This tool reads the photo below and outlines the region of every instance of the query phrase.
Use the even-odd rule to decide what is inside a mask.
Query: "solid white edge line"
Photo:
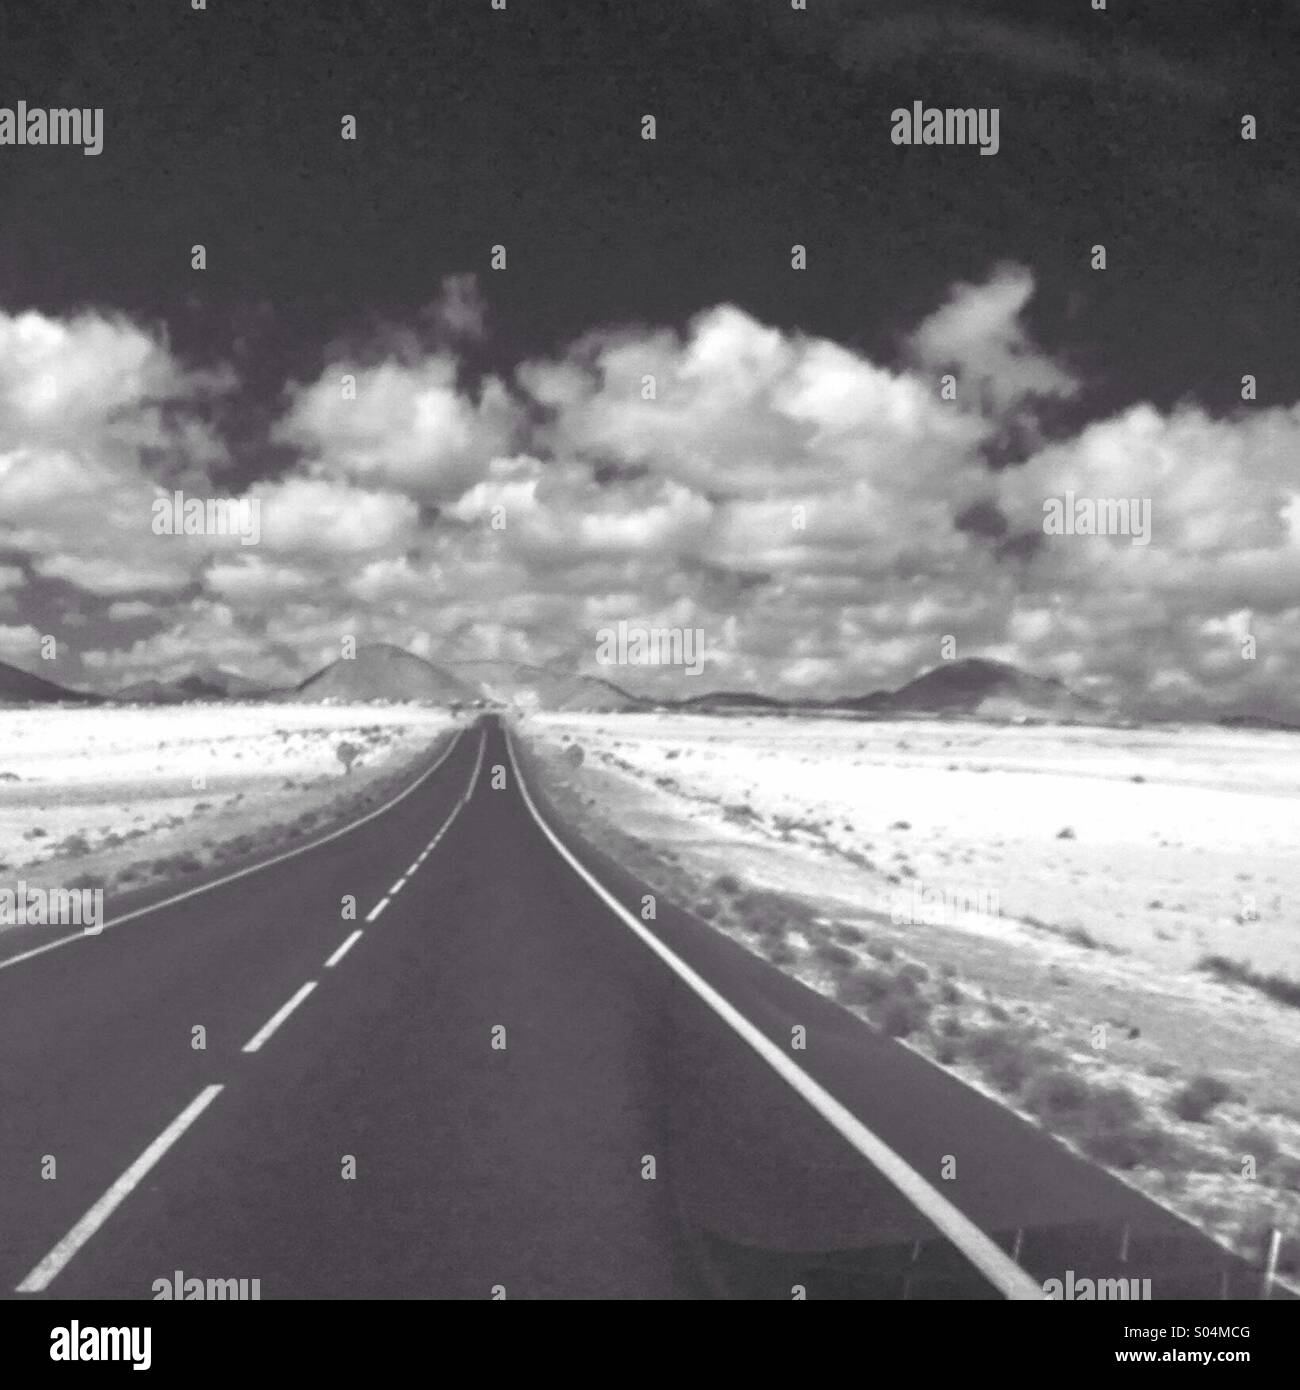
[[[212,1084],[205,1087],[197,1096],[123,1173],[73,1227],[31,1271],[16,1288],[17,1293],[41,1293],[103,1225],[117,1208],[224,1088],[221,1084]]]
[[[356,929],[336,950],[325,963],[326,968],[331,968],[337,964],[363,934],[362,929]]]
[[[502,724],[518,788],[532,816],[553,847],[604,904],[813,1109],[914,1206],[1009,1300],[1045,1301],[1045,1291],[992,1240],[823,1087],[791,1059],[690,966],[646,928],[586,868],[559,839],[537,809],[522,777],[509,730]]]
[[[106,930],[232,882],[319,847],[349,833],[388,811],[412,793],[446,762],[465,731],[462,725],[438,759],[406,788],[384,805],[352,822],[315,840],[193,888],[141,907],[105,923],[95,933],[79,932],[65,936],[0,961],[0,971],[75,941],[83,940],[88,935],[99,936]]]
[[[241,1049],[245,1053],[256,1053],[288,1017],[317,987],[317,981],[309,981],[298,990],[293,997],[286,1002]]]
[[[366,916],[365,921],[372,924],[388,905],[390,901],[389,897],[385,896],[378,901]]]

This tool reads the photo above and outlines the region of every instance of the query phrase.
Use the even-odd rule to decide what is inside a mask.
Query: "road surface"
[[[559,827],[520,754],[529,807],[502,723],[491,716],[459,734],[442,762],[403,800],[347,834],[84,939],[5,965],[31,942],[0,944],[0,1288],[22,1297],[150,1299],[159,1279],[259,1279],[261,1298],[912,1298],[1029,1296],[1046,1277],[1153,1277],[1154,1296],[1253,1296],[1259,1280],[1187,1226],[976,1092],[660,899],[653,922],[642,920],[643,886]],[[580,874],[537,819],[588,872]]]

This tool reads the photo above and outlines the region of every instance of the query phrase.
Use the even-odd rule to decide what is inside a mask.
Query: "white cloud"
[[[581,456],[649,470],[698,491],[750,496],[789,495],[900,471],[905,458],[908,476],[932,476],[957,464],[988,429],[939,399],[937,386],[882,368],[829,341],[781,334],[734,307],[723,306],[697,316],[684,339],[668,331],[596,333],[576,344],[565,366],[525,366],[519,373],[522,384],[554,413],[541,439],[560,457]],[[644,397],[653,379],[654,399]]]
[[[230,374],[189,372],[174,358],[164,339],[122,318],[86,313],[62,320],[36,313],[0,314],[0,546],[28,555],[38,576],[59,578],[94,593],[116,594],[138,589],[182,589],[199,563],[193,547],[164,547],[150,529],[151,503],[161,484],[211,489],[210,471],[227,463],[226,447],[195,410],[203,398],[232,387]]]
[[[1005,410],[1033,397],[1070,397],[1078,391],[1079,381],[1031,343],[1020,319],[1034,292],[1033,276],[1022,267],[1010,265],[999,267],[984,285],[958,284],[945,304],[922,323],[911,337],[911,346],[920,361],[933,369],[956,368],[960,374],[959,397],[974,386],[980,399],[995,409]]]
[[[391,359],[369,367],[337,361],[326,368],[314,384],[293,390],[288,414],[276,426],[275,439],[299,447],[313,473],[398,490],[425,500],[452,499],[478,478],[492,457],[507,451],[522,416],[498,379],[487,378],[473,399],[458,387],[456,359],[444,351],[408,363]],[[355,380],[355,398],[349,398],[344,387],[345,376]]]
[[[150,557],[141,557],[139,562],[110,555],[93,557],[72,555],[61,555],[33,561],[34,570],[44,578],[61,579],[91,593],[112,596],[140,591],[164,592],[174,589],[187,578],[184,573],[168,565],[161,556],[156,563],[150,563]]]
[[[344,482],[320,478],[291,476],[280,481],[255,485],[248,494],[260,503],[261,546],[272,555],[295,557],[307,564],[314,560],[329,565],[332,557],[384,553],[412,538],[418,521],[418,505],[399,493],[363,489]]]
[[[106,615],[111,622],[127,621],[150,617],[160,613],[153,603],[141,600],[130,600],[111,603]]]
[[[486,655],[594,666],[594,631],[617,620],[705,629],[711,675],[730,684],[813,694],[863,691],[937,663],[941,638],[955,635],[960,655],[998,655],[1100,692],[1208,707],[1230,701],[1300,712],[1300,486],[1295,481],[1300,409],[1251,407],[1222,420],[1197,407],[1136,405],[1051,443],[1033,443],[1036,402],[1077,392],[1076,375],[1035,346],[1024,325],[1034,282],[1026,271],[1006,266],[981,285],[959,285],[907,341],[911,365],[885,365],[823,338],[778,330],[727,304],[700,314],[680,333],[655,327],[604,330],[471,391],[448,344],[481,331],[481,305],[469,283],[447,290],[432,316],[442,337],[432,351],[390,331],[352,367],[343,358],[291,393],[273,437],[303,450],[297,466],[250,489],[261,505],[261,544],[248,548],[210,538],[154,538],[148,507],[157,487],[208,487],[225,454],[196,411],[156,408],[159,397],[193,402],[223,381],[189,377],[155,336],[115,319],[0,321],[13,355],[1,367],[0,542],[42,581],[59,577],[94,595],[150,595],[109,605],[107,622],[155,614],[165,628],[122,649],[102,617],[86,665],[122,675],[174,674],[214,660],[282,680],[336,654],[341,635],[416,645],[435,658]],[[1152,541],[1043,535],[1043,500],[1070,490],[1081,496],[1151,499]],[[992,471],[982,455],[1010,424],[1028,425],[1029,460]],[[940,399],[938,373],[947,365],[959,372],[959,401]],[[635,684],[673,690],[677,675],[641,668]],[[51,387],[44,379],[65,351],[73,367]],[[345,401],[339,377],[355,372],[358,398]]]

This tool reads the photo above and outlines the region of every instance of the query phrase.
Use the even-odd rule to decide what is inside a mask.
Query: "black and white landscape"
[[[1293,84],[1300,6],[895,0],[568,6],[543,0],[403,5],[69,3],[0,22],[0,1288],[22,1298],[1289,1299],[1300,1282],[1300,286],[1294,272],[1300,184]]]

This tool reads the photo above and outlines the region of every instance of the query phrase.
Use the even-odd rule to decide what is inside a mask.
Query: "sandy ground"
[[[1216,954],[1287,982],[1300,981],[1300,739],[1281,733],[1191,727],[1132,730],[923,721],[873,721],[660,714],[533,715],[520,722],[559,809],[667,893],[788,970],[1047,1126],[1233,1246],[1256,1254],[1263,1231],[1276,1224],[1289,1233],[1284,1264],[1300,1264],[1300,1008],[1199,966]],[[1203,1108],[1179,1098],[1197,1077],[1220,1081],[1229,1094]],[[1132,1116],[1113,1097],[1117,1088],[1137,1102]]]
[[[416,706],[198,705],[81,710],[73,708],[0,710],[0,885],[47,887],[103,886],[110,918],[114,895],[274,851],[367,809],[366,798],[378,800],[384,787],[454,724],[450,714]],[[346,742],[360,751],[348,774],[335,750]]]

